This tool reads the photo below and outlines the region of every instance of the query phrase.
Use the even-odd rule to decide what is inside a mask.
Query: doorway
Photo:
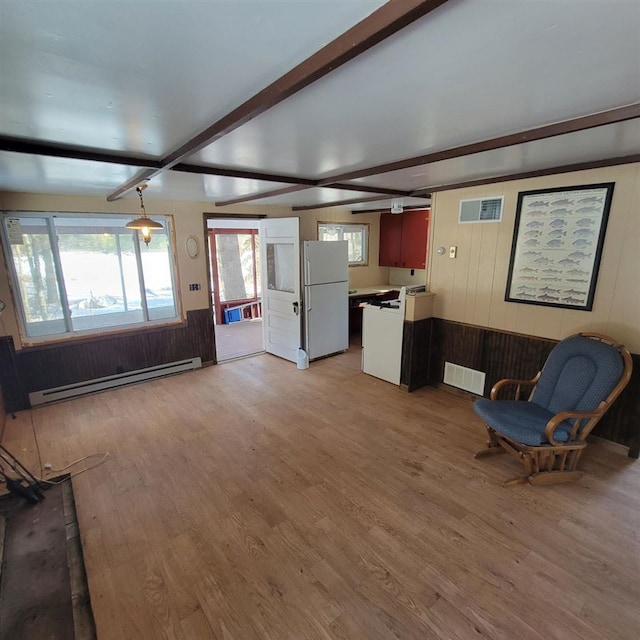
[[[209,247],[211,281],[210,280],[217,363],[264,352],[262,320],[262,304],[260,270],[260,245],[259,220],[243,218],[216,219],[207,219],[207,231]]]

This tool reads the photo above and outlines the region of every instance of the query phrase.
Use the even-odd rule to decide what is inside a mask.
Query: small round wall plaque
[[[185,244],[187,253],[190,258],[194,259],[198,256],[199,252],[199,247],[197,239],[193,236],[189,236],[187,239]]]

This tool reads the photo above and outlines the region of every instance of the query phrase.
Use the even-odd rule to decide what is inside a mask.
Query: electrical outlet
[[[449,249],[449,256],[451,259],[455,259],[457,255],[457,246],[451,246]]]

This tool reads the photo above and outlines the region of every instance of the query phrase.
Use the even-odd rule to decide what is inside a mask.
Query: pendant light
[[[151,229],[162,229],[164,228],[162,224],[149,218],[146,213],[143,200],[142,192],[147,186],[146,182],[135,189],[138,194],[140,199],[141,216],[129,222],[125,226],[125,228],[135,230],[140,230],[142,239],[147,246],[151,240]]]

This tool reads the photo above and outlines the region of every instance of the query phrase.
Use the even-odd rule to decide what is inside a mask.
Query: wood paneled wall
[[[412,322],[405,320],[403,335],[403,347],[401,371],[401,385],[406,386],[409,391],[413,391],[428,384],[431,380],[430,369],[430,358],[424,356],[432,351],[431,343],[433,318],[428,318]]]
[[[427,326],[424,321],[405,323],[405,350],[403,354],[402,382],[412,391],[428,383],[443,383],[445,361],[486,372],[484,395],[488,396],[493,385],[502,378],[530,379],[540,370],[557,341],[484,328],[437,318],[432,318]],[[640,454],[640,355],[633,355],[634,369],[630,383],[594,430],[592,434],[630,447],[629,456],[636,457]]]
[[[2,438],[4,433],[4,429],[7,417],[7,413],[5,405],[4,398],[2,394],[2,389],[0,386],[0,442],[2,442]]]
[[[3,388],[6,410],[12,412],[30,407],[27,393],[135,370],[194,357],[201,357],[203,362],[215,362],[214,331],[210,309],[187,311],[187,321],[181,325],[150,328],[134,332],[110,335],[26,348],[15,352],[12,337],[0,337],[0,384]]]
[[[637,211],[640,200],[640,163],[487,185],[435,193],[431,229],[432,242],[428,265],[429,290],[436,294],[434,301],[434,316],[452,321],[526,335],[536,335],[555,340],[580,331],[592,331],[614,336],[635,353],[640,353],[640,287],[638,249],[640,234],[640,216]],[[599,183],[616,182],[597,284],[593,310],[589,312],[573,309],[563,309],[504,301],[519,191]],[[501,222],[478,224],[458,224],[458,217],[461,199],[504,196],[503,217]],[[457,246],[457,259],[449,259],[446,254],[438,255],[435,249],[441,247]]]

